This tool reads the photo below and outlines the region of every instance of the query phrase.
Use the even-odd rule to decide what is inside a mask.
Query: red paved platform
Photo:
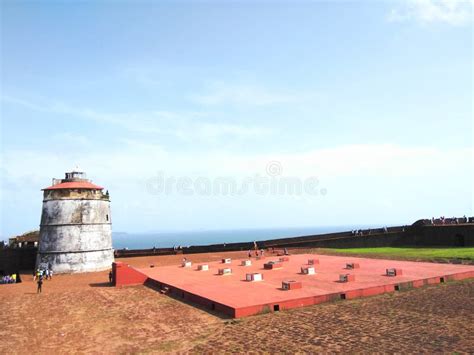
[[[151,283],[163,290],[185,299],[224,313],[236,318],[252,315],[262,312],[286,309],[316,304],[337,299],[348,299],[374,295],[412,287],[418,287],[429,284],[474,277],[474,266],[401,261],[334,256],[303,254],[290,256],[288,261],[281,262],[282,267],[271,270],[264,269],[264,263],[279,260],[279,256],[269,257],[259,260],[252,259],[252,266],[241,266],[241,260],[232,260],[232,264],[223,264],[219,262],[209,262],[209,271],[197,271],[197,264],[189,268],[175,266],[135,269]],[[301,267],[307,265],[309,259],[319,259],[319,264],[314,264],[316,275],[301,275]],[[282,281],[301,281],[302,288],[285,291],[282,287]],[[263,273],[263,281],[255,282],[246,282],[246,273]],[[388,268],[402,269],[402,275],[390,277],[385,275]],[[339,281],[341,274],[355,275],[355,280],[343,283]],[[218,275],[218,268],[232,267],[232,275]],[[346,264],[357,263],[361,267],[352,269],[346,269]]]

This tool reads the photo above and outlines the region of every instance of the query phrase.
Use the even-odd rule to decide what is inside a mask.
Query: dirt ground
[[[474,352],[474,334],[471,329],[474,322],[474,280],[444,284],[363,299],[341,301],[281,312],[265,314],[238,320],[227,319],[161,294],[144,286],[117,288],[108,286],[107,272],[57,276],[44,282],[43,294],[36,294],[36,286],[30,275],[22,275],[22,284],[0,285],[0,302],[2,309],[0,316],[0,354],[49,353],[117,353],[182,352],[199,353],[220,352],[330,352],[334,351],[351,352]],[[120,260],[135,266],[178,264],[183,256],[163,256],[161,257],[129,258]],[[245,257],[245,252],[220,254],[201,254],[188,257],[195,262],[217,260],[224,256]]]

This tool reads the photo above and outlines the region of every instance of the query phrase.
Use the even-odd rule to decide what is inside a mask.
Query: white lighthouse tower
[[[50,265],[55,273],[67,273],[97,271],[110,268],[113,261],[113,255],[111,229],[110,201],[108,192],[103,194],[103,188],[92,183],[86,179],[86,174],[77,168],[70,172],[66,172],[65,179],[53,179],[53,185],[44,189],[42,215],[41,219],[37,265]]]

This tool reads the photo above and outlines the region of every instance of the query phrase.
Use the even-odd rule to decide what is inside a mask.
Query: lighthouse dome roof
[[[94,184],[88,181],[71,181],[69,182],[62,182],[43,189],[44,190],[48,190],[69,189],[77,189],[96,190],[101,190],[104,188],[102,187]]]

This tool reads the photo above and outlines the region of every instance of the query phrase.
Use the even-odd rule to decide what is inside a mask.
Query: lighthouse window
[[[109,221],[109,217],[107,213],[106,217],[106,221]]]

